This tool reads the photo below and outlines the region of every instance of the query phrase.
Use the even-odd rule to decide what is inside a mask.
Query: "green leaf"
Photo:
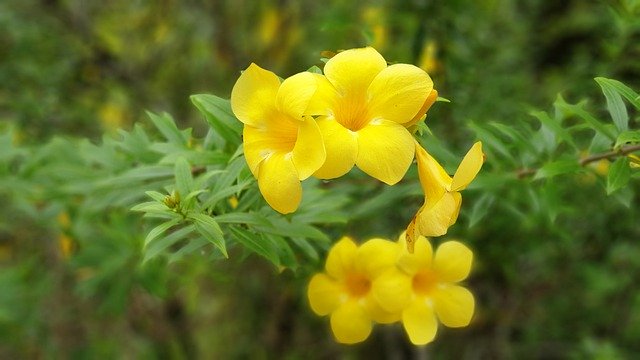
[[[640,110],[640,98],[639,94],[619,81],[602,77],[598,77],[594,79],[600,84],[607,84],[607,86],[615,90],[619,94],[626,98],[636,109]]]
[[[221,251],[224,256],[228,258],[228,254],[226,249],[225,242],[222,231],[220,227],[216,221],[212,218],[204,214],[195,213],[188,216],[195,222],[196,230]]]
[[[150,201],[152,202],[147,202],[141,203],[136,205],[131,208],[131,211],[143,212],[166,213],[171,213],[171,212],[165,204],[154,201]]]
[[[256,225],[254,229],[263,231],[267,233],[290,237],[300,237],[318,240],[328,243],[331,241],[328,236],[316,228],[308,224],[290,222],[283,218],[272,218],[272,226],[260,226]]]
[[[195,226],[192,224],[189,225],[177,230],[166,236],[156,240],[147,247],[144,256],[143,263],[153,258],[159,254],[163,251],[177,242],[185,238],[191,233],[195,230]]]
[[[562,159],[556,161],[550,162],[543,165],[536,173],[534,177],[534,180],[553,177],[559,175],[578,172],[583,170],[579,163],[576,159]]]
[[[597,132],[602,134],[609,138],[611,141],[615,141],[615,134],[606,126],[601,121],[597,119],[587,111],[583,109],[583,104],[579,104],[575,105],[566,103],[562,96],[558,95],[555,105],[560,109],[565,112],[566,112],[567,116],[572,115],[576,115],[584,120],[591,128]]]
[[[234,115],[231,108],[229,100],[223,99],[213,95],[205,94],[191,95],[191,101],[205,117],[208,124],[225,140],[229,143],[237,145],[241,142],[242,124]]]
[[[499,138],[495,136],[492,132],[485,128],[473,122],[469,122],[469,127],[475,132],[477,137],[483,142],[483,146],[487,146],[483,150],[495,150],[513,163],[517,163],[514,158],[507,148]]]
[[[175,167],[175,176],[176,186],[177,190],[181,196],[185,196],[191,192],[193,188],[193,179],[191,171],[191,167],[185,158],[180,157],[176,160]]]
[[[628,129],[628,124],[629,118],[626,107],[620,95],[616,89],[607,79],[601,78],[595,78],[595,80],[601,87],[606,99],[608,110],[619,132],[620,131],[624,131]]]
[[[181,220],[180,218],[176,218],[171,220],[170,220],[159,225],[154,228],[149,232],[144,241],[144,247],[148,246],[149,243],[172,227],[178,224]]]
[[[158,115],[151,112],[147,112],[147,114],[155,126],[170,143],[181,145],[181,147],[186,147],[188,140],[190,136],[190,130],[180,131],[177,127],[171,115],[164,113],[162,115]]]
[[[628,130],[619,134],[614,146],[615,151],[616,150],[625,145],[631,145],[640,143],[640,130]]]
[[[218,223],[238,224],[242,224],[254,226],[256,225],[261,226],[270,226],[271,224],[268,219],[264,218],[262,215],[255,213],[245,213],[235,212],[233,213],[228,213],[219,215],[214,218]]]
[[[474,204],[471,213],[469,223],[469,228],[475,225],[487,215],[490,208],[495,200],[495,195],[492,193],[484,193]]]
[[[607,178],[606,191],[608,195],[625,186],[626,186],[629,181],[631,174],[631,170],[629,164],[629,159],[626,157],[620,157],[611,164]]]
[[[280,260],[277,251],[271,242],[259,235],[234,226],[230,226],[229,229],[236,241],[237,241],[248,249],[265,258],[278,267],[280,264]]]
[[[145,191],[145,194],[157,201],[163,203],[166,196],[165,194],[162,194],[156,191]]]
[[[533,111],[529,113],[539,120],[542,126],[548,128],[556,136],[567,143],[573,147],[571,148],[578,149],[570,134],[567,130],[563,128],[561,123],[557,120],[550,117],[546,112],[542,111]]]
[[[317,74],[321,74],[322,76],[322,70],[317,66],[315,65],[311,67],[306,71]]]

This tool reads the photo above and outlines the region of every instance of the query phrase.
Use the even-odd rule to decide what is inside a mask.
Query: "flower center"
[[[340,99],[334,113],[336,121],[346,128],[352,131],[358,131],[368,124],[370,120],[368,115],[367,102],[364,97],[352,96],[348,96]]]
[[[353,297],[362,297],[368,293],[371,287],[371,283],[369,279],[364,276],[360,274],[349,274],[346,279],[345,283],[348,293]]]
[[[437,276],[433,271],[427,270],[421,270],[416,274],[415,274],[412,281],[412,285],[414,292],[421,295],[425,295],[429,294],[438,282]]]
[[[266,130],[268,141],[266,138],[270,148],[276,151],[288,152],[292,151],[297,140],[298,130],[299,125],[296,120],[284,114],[279,113],[275,113]]]

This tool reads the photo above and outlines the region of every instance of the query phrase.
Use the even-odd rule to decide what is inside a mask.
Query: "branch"
[[[592,162],[604,159],[612,159],[619,156],[624,156],[630,153],[640,150],[640,145],[630,145],[621,147],[617,150],[612,151],[604,153],[592,155],[587,157],[580,160],[580,166],[584,166]]]
[[[585,166],[591,163],[601,160],[606,159],[610,160],[620,156],[624,156],[637,151],[640,151],[640,144],[635,145],[629,145],[620,147],[619,149],[603,153],[591,155],[587,157],[580,159],[579,162],[580,166]],[[516,175],[518,179],[522,179],[536,174],[539,169],[531,168],[525,168],[517,170]]]

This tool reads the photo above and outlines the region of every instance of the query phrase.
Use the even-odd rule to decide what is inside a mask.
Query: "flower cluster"
[[[277,211],[284,214],[296,211],[302,198],[301,181],[311,176],[323,179],[333,179],[346,175],[355,165],[370,176],[392,186],[402,179],[415,158],[417,162],[420,182],[425,195],[424,202],[397,243],[382,239],[372,239],[359,246],[346,237],[337,242],[328,255],[325,273],[315,275],[309,284],[308,296],[313,311],[320,315],[330,315],[333,332],[339,343],[357,343],[367,338],[374,323],[391,323],[401,321],[413,344],[426,344],[434,339],[438,322],[450,327],[467,326],[473,313],[474,301],[472,293],[454,283],[464,280],[470,271],[472,252],[462,244],[455,241],[444,242],[434,254],[426,237],[442,236],[456,222],[461,204],[461,192],[475,178],[484,161],[481,142],[474,144],[463,159],[453,177],[414,139],[413,134],[438,96],[430,76],[418,67],[407,64],[388,64],[375,49],[368,47],[340,52],[326,62],[322,73],[301,72],[283,80],[273,73],[252,64],[241,74],[232,91],[231,106],[237,118],[244,124],[243,139],[244,154],[249,168],[257,180],[260,191],[268,204]]]
[[[466,246],[456,241],[443,242],[434,253],[428,240],[420,235],[416,240],[414,253],[407,252],[404,233],[397,242],[377,238],[366,241],[358,247],[351,238],[345,237],[338,241],[330,251],[325,264],[325,272],[314,275],[308,287],[308,297],[312,310],[320,316],[330,315],[330,324],[336,340],[341,343],[351,344],[363,341],[370,335],[374,323],[384,324],[401,322],[411,342],[417,345],[427,344],[433,340],[436,334],[439,322],[448,327],[463,327],[468,325],[474,312],[474,296],[465,288],[456,284],[468,276],[471,266],[473,254]]]
[[[260,190],[268,204],[280,213],[289,213],[296,210],[301,200],[302,192],[300,182],[312,175],[322,179],[332,179],[342,176],[356,166],[373,177],[391,185],[401,180],[415,157],[414,139],[408,129],[422,119],[438,95],[428,74],[416,66],[405,64],[388,65],[384,58],[372,47],[342,51],[328,60],[324,67],[324,74],[301,72],[282,81],[273,73],[252,64],[243,72],[232,90],[231,101],[233,112],[244,125],[243,135],[245,156],[250,169],[258,181]]]

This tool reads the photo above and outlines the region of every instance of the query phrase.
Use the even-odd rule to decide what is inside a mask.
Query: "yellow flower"
[[[390,269],[394,267],[400,250],[397,243],[381,239],[372,239],[366,242],[359,247],[348,237],[343,237],[329,252],[325,266],[326,273],[320,273],[313,276],[308,287],[308,297],[312,310],[317,314],[322,316],[330,314],[330,322],[333,333],[338,342],[342,343],[351,344],[363,341],[368,337],[372,329],[373,321],[381,323],[391,323],[400,320],[400,314],[387,312],[380,305],[376,299],[373,289],[377,287],[376,279]]]
[[[456,222],[461,204],[461,196],[460,191],[465,189],[476,176],[482,166],[484,159],[481,142],[476,142],[466,154],[453,177],[449,176],[439,163],[416,142],[416,156],[418,164],[418,169],[421,185],[425,194],[425,199],[424,203],[412,220],[407,229],[407,245],[410,252],[413,248],[414,240],[420,235],[428,237],[440,236],[446,234],[449,227]]]
[[[231,104],[233,112],[244,125],[243,136],[244,140],[244,154],[250,170],[257,179],[260,190],[268,204],[280,213],[290,213],[296,210],[301,200],[302,192],[300,181],[306,179],[319,169],[325,160],[326,154],[319,127],[313,118],[306,115],[307,106],[317,87],[316,78],[311,73],[305,72],[294,75],[282,82],[275,74],[252,63],[241,75],[234,86],[231,96]]]
[[[455,284],[466,278],[470,272],[473,255],[472,251],[460,242],[454,241],[448,241],[441,244],[433,255],[432,247],[426,238],[420,236],[416,241],[414,253],[409,253],[404,243],[406,238],[401,235],[399,242],[402,248],[397,264],[398,274],[384,280],[389,283],[393,279],[396,284],[403,284],[404,289],[395,291],[407,292],[411,294],[401,316],[403,326],[412,343],[416,345],[422,345],[431,342],[436,334],[439,320],[443,325],[454,328],[467,326],[470,322],[474,312],[475,302],[472,293],[465,288]],[[402,274],[409,280],[401,280]]]
[[[324,76],[318,74],[318,90],[309,107],[309,111],[315,115],[323,115],[316,120],[323,136],[327,154],[325,163],[314,175],[323,179],[335,178],[344,175],[355,165],[368,174],[390,185],[397,183],[404,175],[413,160],[414,152],[413,138],[405,125],[424,113],[424,106],[433,89],[433,82],[427,73],[418,67],[407,64],[396,64],[388,66],[384,58],[372,47],[344,50],[328,60],[324,68]]]

